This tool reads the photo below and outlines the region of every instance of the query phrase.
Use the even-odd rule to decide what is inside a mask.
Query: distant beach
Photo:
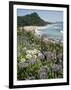
[[[28,26],[20,27],[20,30],[24,30],[28,32],[31,31],[29,32],[34,32],[36,36],[38,36],[40,39],[43,35],[47,42],[49,40],[53,42],[63,42],[63,23],[61,22],[59,23],[49,24],[45,26]]]

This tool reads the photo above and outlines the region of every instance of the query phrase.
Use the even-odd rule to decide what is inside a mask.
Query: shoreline
[[[19,27],[20,32],[21,31],[25,31],[34,33],[37,37],[41,38],[41,35],[39,33],[39,28],[41,30],[42,29],[46,29],[48,25],[44,26],[29,26]],[[63,43],[63,40],[55,39],[54,39],[51,37],[44,37],[44,41],[48,41],[47,42],[49,41],[55,43],[59,43],[57,42]],[[63,34],[63,32],[61,30],[60,32]]]

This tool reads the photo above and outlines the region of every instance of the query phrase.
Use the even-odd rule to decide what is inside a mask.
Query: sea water
[[[47,29],[44,29],[38,30],[38,32],[40,36],[45,35],[49,38],[54,40],[58,40],[63,41],[63,22],[55,22],[57,23],[47,25],[46,28]]]

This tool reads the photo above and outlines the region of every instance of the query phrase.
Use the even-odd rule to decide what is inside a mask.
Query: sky
[[[28,14],[30,14],[34,12],[36,12],[43,20],[51,22],[62,22],[63,20],[63,11],[59,11],[47,10],[43,10],[29,9],[17,9],[17,16],[24,16]]]

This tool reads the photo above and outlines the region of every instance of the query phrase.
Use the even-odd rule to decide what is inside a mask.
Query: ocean
[[[63,41],[63,22],[55,22],[57,23],[47,25],[45,29],[41,29],[41,31],[39,28],[38,33],[40,36],[45,35],[50,39]]]

